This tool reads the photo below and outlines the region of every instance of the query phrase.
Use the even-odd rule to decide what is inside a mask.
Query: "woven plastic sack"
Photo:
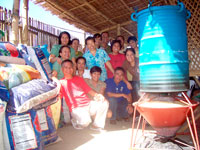
[[[3,102],[0,98],[0,150],[6,150],[4,144],[4,139],[3,128],[3,124],[5,117],[5,112],[7,103],[4,101]]]
[[[48,81],[41,79],[36,79],[20,85],[11,89],[10,90],[10,99],[8,103],[8,108],[19,113],[25,112],[34,107],[41,104],[51,100],[56,97],[59,93],[60,89],[60,84],[57,83],[52,81]]]
[[[10,56],[15,57],[22,58],[22,57],[19,51],[14,44],[13,44],[9,42],[0,42],[0,56]]]
[[[44,148],[44,144],[42,141],[42,135],[39,121],[37,113],[35,110],[31,110],[25,113],[16,114],[16,112],[9,111],[7,108],[6,113],[6,121],[8,134],[10,145],[10,149],[13,150],[43,150]]]
[[[0,80],[4,85],[7,89],[10,89],[23,83],[25,83],[29,81],[35,79],[39,79],[40,77],[40,72],[31,67],[27,65],[23,65],[7,64],[6,66],[2,67],[0,67]]]
[[[29,55],[35,64],[35,65],[37,69],[41,74],[41,77],[46,80],[49,80],[51,77],[52,71],[49,65],[48,61],[43,52],[39,47],[32,47],[28,46],[27,49]]]

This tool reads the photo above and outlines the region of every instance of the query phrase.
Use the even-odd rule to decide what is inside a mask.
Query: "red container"
[[[169,102],[165,101],[153,101],[145,102],[147,101],[142,101],[137,105],[137,109],[140,113],[146,120],[157,132],[157,134],[166,137],[170,137],[174,136],[177,131],[185,121],[186,120],[186,116],[189,112],[190,106],[182,103],[178,101]],[[199,104],[192,104],[192,106],[193,108]]]

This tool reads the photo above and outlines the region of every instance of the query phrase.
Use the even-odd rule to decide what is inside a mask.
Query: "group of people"
[[[57,78],[60,80],[61,86],[60,96],[64,98],[70,111],[72,125],[77,129],[81,129],[87,126],[92,122],[91,129],[98,130],[104,129],[106,117],[110,117],[110,124],[115,124],[120,120],[129,121],[129,117],[133,110],[132,103],[139,99],[139,72],[138,63],[139,65],[138,55],[137,38],[134,36],[130,36],[127,41],[129,45],[128,49],[124,44],[125,40],[123,36],[119,36],[109,44],[110,41],[108,32],[98,33],[93,36],[89,36],[85,41],[85,47],[82,52],[78,51],[79,43],[79,39],[74,39],[71,41],[69,33],[65,31],[60,33],[59,38],[59,44],[53,46],[50,55],[49,60],[53,65],[53,69],[52,76]]]

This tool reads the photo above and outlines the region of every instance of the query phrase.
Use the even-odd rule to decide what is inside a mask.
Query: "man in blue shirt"
[[[110,119],[110,124],[116,124],[116,119],[120,119],[118,120],[124,119],[125,121],[129,121],[129,117],[128,110],[132,108],[131,104],[132,100],[131,93],[127,86],[123,80],[125,72],[123,68],[122,67],[118,67],[115,69],[114,76],[115,77],[106,80],[106,86],[107,84],[106,91],[106,95],[109,102],[109,108],[112,112],[112,116]]]

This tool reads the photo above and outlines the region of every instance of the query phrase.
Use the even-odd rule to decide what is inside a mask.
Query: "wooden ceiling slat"
[[[83,25],[84,25],[87,30],[88,28],[90,32],[95,32],[98,30],[96,28],[90,25],[82,20],[78,18],[70,12],[66,10],[65,10],[59,6],[56,2],[48,0],[45,0],[45,2],[46,2],[50,5],[57,8],[59,11],[60,9],[61,15],[66,14],[66,15],[71,17],[75,20],[77,20],[77,22],[78,22]]]

